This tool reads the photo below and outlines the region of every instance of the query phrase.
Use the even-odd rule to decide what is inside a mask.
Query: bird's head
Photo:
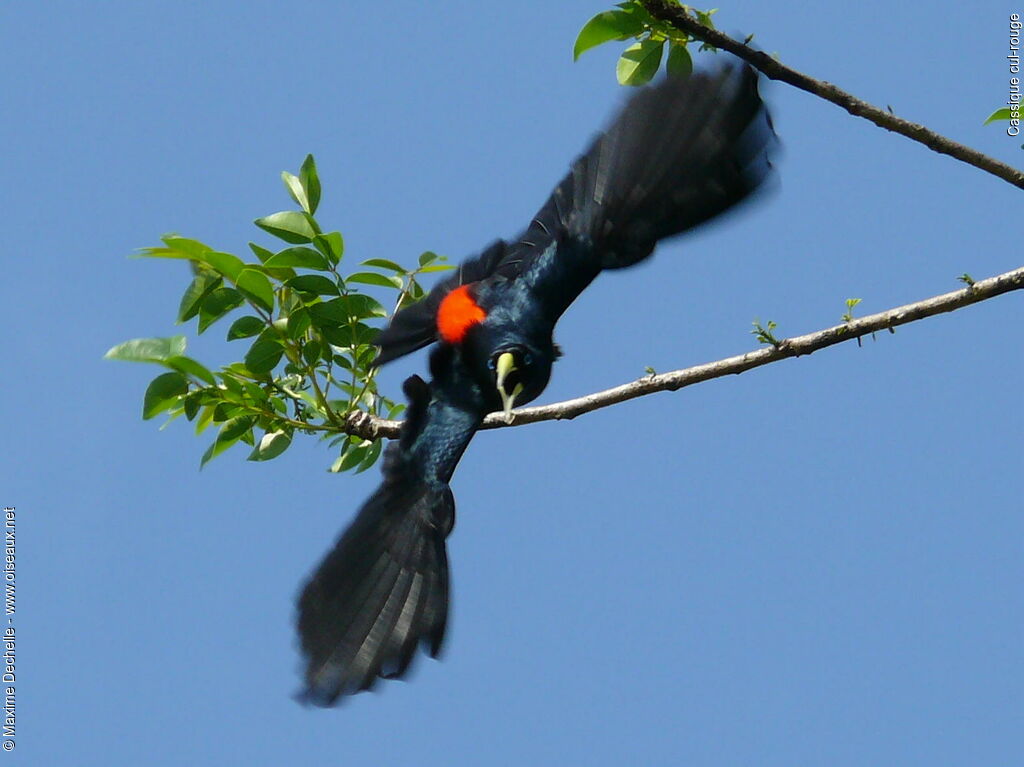
[[[546,387],[550,378],[552,365],[555,355],[552,350],[548,352],[519,343],[499,347],[489,355],[486,362],[488,373],[487,378],[500,400],[503,411],[508,418],[513,407],[530,402],[542,393]]]
[[[542,393],[549,381],[553,362],[560,353],[551,338],[552,326],[544,315],[536,313],[532,316],[512,315],[501,306],[501,300],[508,301],[509,281],[500,280],[459,286],[447,294],[437,309],[438,336],[449,348],[456,349],[490,408],[503,410],[507,418],[513,407],[530,402]],[[444,370],[431,370],[436,378],[444,374]],[[496,298],[499,308],[493,311]]]

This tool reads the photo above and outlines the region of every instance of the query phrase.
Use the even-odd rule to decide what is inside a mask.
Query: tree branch
[[[488,415],[481,428],[487,429],[523,425],[541,421],[571,419],[586,413],[660,391],[672,391],[711,379],[739,373],[787,358],[805,355],[832,345],[957,309],[1024,287],[1023,267],[973,284],[963,289],[892,309],[815,332],[781,341],[776,345],[721,360],[663,374],[651,375],[614,388],[557,403],[514,410],[510,422],[497,412]],[[1024,190],[1024,173],[1002,162],[859,99],[830,83],[812,78],[785,65],[768,55],[702,24],[683,7],[672,0],[639,0],[650,14],[692,37],[732,53],[750,64],[771,79],[782,81],[838,105],[850,113],[1000,178]],[[343,419],[343,431],[368,439],[398,438],[401,422],[381,419],[360,411],[353,411]]]
[[[586,413],[660,391],[672,391],[711,379],[739,373],[788,358],[806,355],[827,347],[943,313],[950,312],[1016,290],[1024,289],[1024,266],[997,276],[975,282],[966,288],[895,308],[811,333],[783,340],[776,345],[721,360],[663,374],[650,375],[623,385],[577,398],[547,405],[518,409],[512,412],[512,421],[506,421],[502,414],[492,412],[485,420],[482,428],[487,429],[523,425],[541,421],[571,419]],[[379,437],[394,438],[398,436],[401,422],[379,419],[362,412],[355,412],[345,418],[345,431],[370,439]]]
[[[880,127],[899,134],[924,145],[936,152],[946,154],[1006,181],[1024,190],[1024,173],[983,153],[945,137],[919,124],[913,123],[861,100],[830,83],[812,78],[781,63],[767,54],[738,41],[719,31],[703,26],[696,18],[672,0],[641,0],[641,3],[652,16],[668,23],[690,36],[731,53],[747,62],[771,79],[782,81],[838,105],[851,114],[868,120]]]

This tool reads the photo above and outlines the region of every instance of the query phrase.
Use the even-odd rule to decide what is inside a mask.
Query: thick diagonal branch
[[[946,154],[998,177],[1019,188],[1024,189],[1024,172],[960,143],[956,142],[921,125],[908,121],[858,98],[828,82],[815,79],[785,65],[763,52],[755,49],[719,31],[705,27],[682,7],[669,0],[641,0],[642,4],[652,16],[670,24],[690,36],[727,51],[746,61],[771,79],[782,81],[834,103],[853,115],[867,119],[878,126],[899,134],[924,145],[936,152]]]
[[[660,391],[672,391],[711,379],[739,373],[788,358],[810,354],[823,348],[940,314],[956,310],[1024,287],[1024,266],[1015,270],[977,282],[963,289],[902,306],[808,334],[782,340],[778,344],[721,360],[667,373],[646,376],[630,383],[581,397],[552,404],[515,410],[510,423],[500,414],[489,414],[482,427],[486,429],[528,424],[540,421],[570,419],[586,413]],[[368,438],[397,438],[401,422],[377,419],[364,413],[354,413],[347,419],[345,431]]]

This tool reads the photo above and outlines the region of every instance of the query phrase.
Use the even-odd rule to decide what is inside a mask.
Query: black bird
[[[455,507],[449,481],[462,453],[488,413],[531,401],[546,388],[558,351],[552,336],[557,319],[602,270],[628,267],[648,257],[658,241],[694,228],[744,200],[762,183],[771,167],[766,157],[774,136],[751,69],[726,69],[667,81],[634,94],[606,132],[594,139],[516,242],[497,241],[434,288],[424,300],[399,312],[378,338],[378,366],[437,341],[430,358],[431,383],[413,375],[403,387],[410,404],[400,438],[386,450],[382,482],[306,584],[298,602],[298,629],[306,662],[304,700],[320,705],[333,705],[340,696],[371,688],[379,678],[402,677],[421,643],[432,656],[438,655],[445,635],[449,580],[445,541],[454,526]]]

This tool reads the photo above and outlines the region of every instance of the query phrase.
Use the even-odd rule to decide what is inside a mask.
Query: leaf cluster
[[[762,325],[759,319],[753,321],[753,329],[749,332],[756,337],[759,343],[772,346],[778,348],[782,341],[773,334],[777,327],[777,323],[771,320]]]
[[[849,298],[845,300],[846,312],[841,316],[841,320],[845,323],[849,323],[854,320],[853,309],[862,302],[862,298]]]
[[[616,68],[617,79],[621,85],[639,86],[649,82],[656,74],[664,57],[666,61],[666,71],[671,76],[688,77],[692,71],[693,63],[689,46],[691,42],[700,42],[700,50],[716,50],[713,46],[696,40],[670,24],[652,16],[638,0],[628,0],[617,5],[614,9],[600,13],[589,20],[579,32],[573,49],[574,61],[587,50],[611,41],[636,40],[621,53]],[[712,17],[718,9],[703,11],[682,5],[683,9],[694,16],[702,26],[714,29]],[[666,45],[669,51],[665,57]]]
[[[413,270],[381,257],[363,260],[352,273],[343,273],[344,240],[340,231],[325,232],[315,216],[322,194],[314,158],[308,155],[298,174],[281,173],[286,189],[299,209],[277,212],[255,220],[255,225],[285,245],[278,250],[250,242],[248,260],[179,235],[165,235],[162,245],[141,250],[141,257],[187,260],[194,276],[180,300],[177,323],[194,323],[198,335],[230,315],[234,318],[225,332],[228,342],[245,342],[241,358],[215,371],[186,355],[186,336],[136,339],[114,346],[105,356],[111,359],[154,363],[168,370],[151,381],[144,395],[143,419],[166,413],[171,421],[181,416],[194,423],[197,435],[215,426],[218,433],[202,457],[201,466],[239,442],[250,446],[249,460],[266,461],[283,454],[296,432],[318,435],[340,449],[331,471],[362,471],[372,466],[381,453],[381,442],[347,434],[345,423],[355,410],[382,418],[395,418],[405,407],[379,392],[372,363],[377,351],[373,344],[382,320],[425,295],[419,276],[452,268],[433,252],[423,253]],[[390,298],[390,310],[365,288],[382,289]]]

